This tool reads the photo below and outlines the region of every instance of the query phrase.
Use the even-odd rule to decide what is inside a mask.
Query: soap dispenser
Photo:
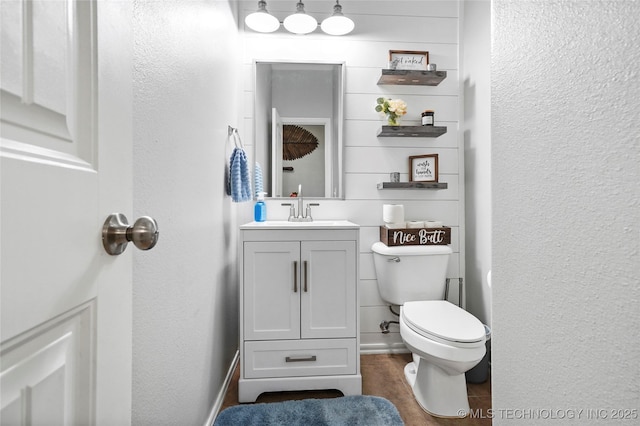
[[[262,222],[266,221],[267,214],[266,209],[266,205],[264,201],[264,197],[267,192],[259,192],[257,196],[257,201],[254,207],[254,220],[257,222]]]

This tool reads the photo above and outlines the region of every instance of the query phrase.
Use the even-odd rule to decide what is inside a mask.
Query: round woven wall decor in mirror
[[[318,139],[309,131],[297,125],[283,125],[283,160],[287,160],[289,161],[298,159],[313,152],[318,146]]]

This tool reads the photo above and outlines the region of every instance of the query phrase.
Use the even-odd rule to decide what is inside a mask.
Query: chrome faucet
[[[296,215],[296,209],[294,203],[282,203],[281,206],[289,206],[290,210],[289,214],[288,221],[293,222],[312,222],[313,220],[311,213],[311,206],[319,206],[319,203],[308,203],[305,212],[303,208],[304,198],[303,200],[302,186],[303,185],[299,184],[297,196],[297,202],[298,206]]]
[[[300,184],[299,183],[297,196],[298,206],[298,210],[297,221],[304,221],[303,210],[303,200],[302,185]]]

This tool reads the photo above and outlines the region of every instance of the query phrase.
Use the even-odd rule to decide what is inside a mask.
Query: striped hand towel
[[[246,152],[241,148],[236,147],[231,155],[230,164],[230,173],[231,195],[233,202],[244,202],[252,200],[251,187],[251,183]]]

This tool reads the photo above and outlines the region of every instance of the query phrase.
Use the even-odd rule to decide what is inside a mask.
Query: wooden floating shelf
[[[447,76],[447,71],[431,71],[409,70],[401,70],[383,69],[382,74],[377,84],[380,85],[417,85],[438,86]]]
[[[377,137],[437,137],[447,132],[447,126],[391,126],[383,125],[378,133]]]
[[[445,182],[382,182],[377,184],[377,189],[447,189],[449,185]]]

